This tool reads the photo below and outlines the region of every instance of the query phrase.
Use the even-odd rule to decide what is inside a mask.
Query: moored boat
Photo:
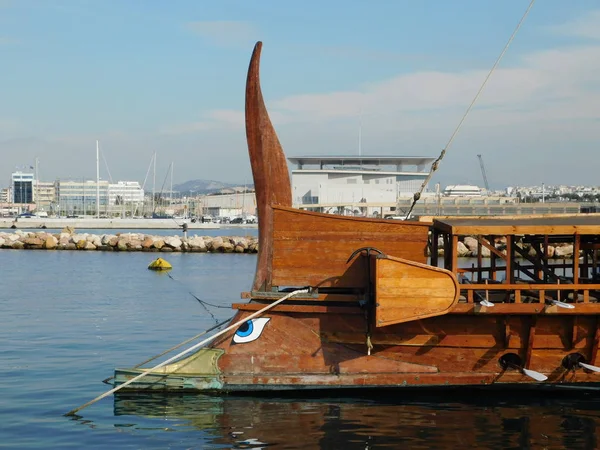
[[[115,370],[115,384],[131,389],[215,391],[252,391],[354,388],[439,387],[447,386],[562,385],[584,386],[600,381],[597,356],[600,339],[600,280],[595,276],[600,246],[600,214],[544,217],[440,218],[429,221],[402,221],[336,216],[292,209],[290,183],[285,157],[263,101],[259,79],[261,43],[257,43],[251,60],[246,85],[246,131],[256,193],[259,222],[259,251],[252,289],[241,296],[249,301],[232,305],[236,313],[229,327],[206,347],[153,371],[141,368]],[[464,236],[476,236],[479,249],[476,265],[467,269],[458,265],[459,240]],[[548,245],[557,242],[573,245],[574,259],[567,261],[548,258]],[[492,253],[488,260],[481,257],[483,247]]]

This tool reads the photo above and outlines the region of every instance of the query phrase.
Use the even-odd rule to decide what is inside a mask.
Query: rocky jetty
[[[258,238],[251,236],[242,237],[238,236],[227,237],[223,236],[212,237],[195,235],[186,237],[180,236],[161,236],[138,233],[128,233],[106,234],[99,235],[86,233],[76,233],[72,228],[66,228],[60,233],[53,234],[45,232],[25,232],[20,230],[10,233],[0,231],[0,248],[7,249],[35,249],[58,250],[109,251],[181,252],[243,253],[256,253],[258,249]]]

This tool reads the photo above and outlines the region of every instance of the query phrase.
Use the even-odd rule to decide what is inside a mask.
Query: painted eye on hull
[[[247,321],[240,326],[235,333],[233,337],[233,342],[238,344],[251,342],[259,338],[266,324],[271,318],[256,318]]]

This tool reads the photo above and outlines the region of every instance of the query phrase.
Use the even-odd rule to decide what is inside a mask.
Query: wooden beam
[[[536,303],[495,303],[494,308],[488,308],[482,307],[478,304],[459,303],[448,313],[455,315],[534,315],[557,316],[571,316],[578,315],[595,316],[600,314],[600,305],[593,303],[585,304],[581,303],[576,305],[575,309],[566,309],[551,305]]]
[[[573,259],[573,282],[576,286],[578,284],[580,275],[579,272],[579,258],[580,244],[581,242],[579,234],[575,234],[574,242]],[[574,295],[574,301],[577,301],[577,293],[575,290]]]
[[[488,242],[490,242],[492,247],[495,251],[490,253],[490,262],[491,274],[490,278],[493,280],[497,280],[496,265],[496,259],[498,250],[496,249],[494,244],[493,243],[495,239],[493,235],[488,237]]]
[[[531,321],[528,332],[527,345],[525,350],[524,365],[525,368],[530,368],[530,364],[535,337],[537,317],[532,315]]]
[[[590,364],[592,365],[596,365],[598,350],[598,348],[600,344],[600,317],[597,317],[595,327],[594,338],[590,354]]]
[[[563,291],[582,290],[587,290],[591,291],[600,290],[600,284],[596,283],[592,284],[583,283],[577,284],[560,284],[546,283],[524,282],[511,284],[505,283],[495,283],[487,284],[483,283],[473,284],[461,284],[461,290],[478,290],[487,289],[493,291],[520,290],[558,290]],[[599,313],[600,311],[600,304],[598,304]]]
[[[478,236],[477,239],[478,244],[477,249],[477,282],[480,283],[482,282],[482,263],[483,265],[482,258],[482,241],[481,236]]]
[[[450,271],[456,273],[456,272],[458,268],[458,248],[459,236],[457,235],[453,235],[452,238],[451,263],[451,267]]]
[[[484,237],[480,236],[477,236],[478,243],[484,246],[488,249],[489,249],[492,254],[494,254],[500,258],[505,259],[506,259],[506,256],[493,245]]]
[[[507,284],[514,284],[514,275],[512,266],[513,252],[513,236],[509,234],[506,238],[506,247],[505,270],[505,280]],[[510,300],[509,299],[509,295],[507,292],[506,301]]]
[[[437,229],[433,228],[432,232],[431,255],[431,265],[435,267],[438,267],[439,261],[438,263],[439,257],[439,233]]]

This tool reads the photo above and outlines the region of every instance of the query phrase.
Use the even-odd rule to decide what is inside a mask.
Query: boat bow
[[[260,85],[260,78],[259,73],[262,42],[257,42],[252,55],[247,76],[245,110],[247,143],[252,170],[257,203],[259,238],[259,250],[256,271],[252,290],[268,290],[271,286],[271,270],[273,247],[272,243],[273,225],[273,214],[272,205],[278,205],[288,207],[292,205],[291,187],[287,165],[284,153],[265,106]]]

